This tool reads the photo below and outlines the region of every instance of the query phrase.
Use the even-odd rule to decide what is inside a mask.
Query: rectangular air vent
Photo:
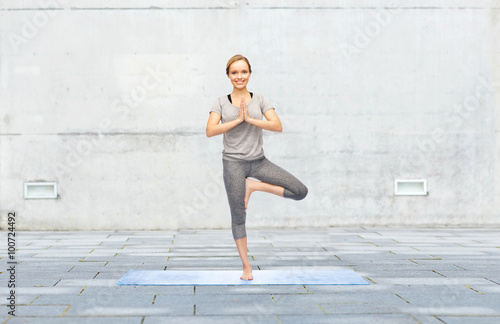
[[[24,199],[57,199],[58,194],[57,193],[57,182],[25,182],[24,185]]]
[[[427,195],[427,183],[425,179],[395,179],[394,195],[398,196],[403,195]]]

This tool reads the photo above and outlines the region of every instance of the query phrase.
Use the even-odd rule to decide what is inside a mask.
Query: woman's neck
[[[231,94],[232,96],[239,97],[249,95],[249,92],[246,87],[243,89],[239,89],[233,88],[233,90]]]

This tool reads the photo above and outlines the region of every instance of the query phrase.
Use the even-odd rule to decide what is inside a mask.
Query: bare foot
[[[246,211],[247,207],[250,197],[251,193],[254,191],[253,184],[255,181],[246,178],[245,185],[245,196],[244,201],[245,209]]]
[[[242,277],[241,275],[240,279],[245,280],[253,280],[253,277],[251,269],[244,269],[243,272]]]

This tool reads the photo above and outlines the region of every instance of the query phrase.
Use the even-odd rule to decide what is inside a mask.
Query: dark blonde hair
[[[228,76],[229,72],[230,65],[237,61],[242,60],[244,60],[247,64],[249,68],[249,73],[252,73],[251,67],[250,63],[247,58],[242,55],[240,55],[238,54],[229,59],[226,66],[226,73]]]

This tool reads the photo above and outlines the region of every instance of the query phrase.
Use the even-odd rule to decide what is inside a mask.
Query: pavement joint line
[[[36,298],[32,300],[28,305],[32,306],[31,305],[42,295],[37,295],[39,296],[35,297]]]
[[[395,295],[407,303],[410,304],[410,302],[409,301],[405,299],[401,296],[399,294],[395,294]]]
[[[422,322],[420,321],[411,314],[408,315],[415,320],[418,324],[422,324]]]
[[[66,313],[72,306],[71,303],[63,312],[61,316],[62,318]]]
[[[466,270],[468,270],[455,264],[452,265],[455,266],[461,269]]]
[[[448,278],[446,276],[434,270],[431,271],[437,274],[446,278]]]
[[[489,279],[485,277],[483,278],[494,283],[498,285],[500,285],[500,283],[497,282],[493,280]]]
[[[327,315],[326,311],[325,311],[321,305],[322,304],[318,304],[318,305],[324,314]]]
[[[369,277],[365,277],[366,279],[374,283],[375,284],[377,283],[375,282],[371,279]]]
[[[433,261],[438,261],[442,260],[441,258],[437,258],[433,257],[434,258],[416,258],[412,260],[415,260],[424,261],[428,260]]]
[[[442,258],[434,256],[435,255],[432,255],[428,254],[432,257],[436,259],[434,260],[442,260]]]
[[[482,295],[484,295],[484,294],[473,288],[467,285],[463,285],[466,287]]]

